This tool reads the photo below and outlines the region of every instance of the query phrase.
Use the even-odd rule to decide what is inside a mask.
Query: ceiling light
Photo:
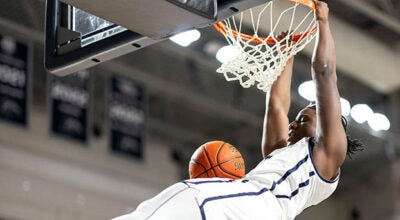
[[[389,129],[390,127],[390,122],[386,116],[382,114],[378,113],[374,113],[370,119],[368,119],[368,124],[373,130],[378,131],[383,130],[385,131]]]
[[[350,113],[352,118],[357,122],[361,124],[368,120],[373,114],[373,112],[371,108],[368,105],[364,104],[357,104],[353,106]]]
[[[170,40],[184,47],[185,47],[189,46],[192,42],[196,41],[200,38],[201,34],[198,30],[194,29],[195,30],[192,30],[180,33],[170,37]]]
[[[300,84],[300,86],[298,88],[298,93],[304,98],[309,101],[315,101],[316,99],[316,94],[315,85],[313,81],[307,81]]]

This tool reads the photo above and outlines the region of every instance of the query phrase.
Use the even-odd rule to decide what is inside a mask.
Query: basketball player
[[[262,145],[262,151],[265,159],[242,179],[236,180],[219,178],[197,179],[186,180],[171,186],[153,198],[140,204],[133,213],[118,218],[114,220],[143,219],[153,220],[158,219],[169,220],[186,219],[195,220],[216,219],[220,220],[227,219],[266,219],[270,220],[293,219],[306,208],[317,204],[326,199],[333,193],[337,186],[340,174],[340,167],[343,163],[347,154],[359,149],[362,145],[358,141],[350,140],[346,134],[346,123],[342,123],[340,98],[336,82],[336,59],[334,43],[329,26],[327,4],[316,0],[316,16],[319,27],[319,40],[316,45],[312,62],[312,77],[316,85],[317,95],[317,101],[315,105],[308,106],[300,111],[295,121],[289,123],[287,116],[290,104],[290,84],[292,72],[293,58],[289,60],[284,70],[271,89],[267,104]]]

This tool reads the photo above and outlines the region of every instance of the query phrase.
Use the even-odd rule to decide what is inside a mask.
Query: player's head
[[[316,132],[316,111],[313,109],[308,107],[308,106],[299,111],[299,112],[296,117],[295,120],[290,123],[289,126],[288,140],[287,140],[289,145],[293,144],[299,141],[305,137],[314,137]]]
[[[293,144],[305,137],[314,137],[316,133],[316,123],[317,119],[316,110],[316,103],[311,103],[299,112],[295,120],[289,124],[289,134],[288,143]],[[348,124],[347,119],[343,116],[341,116],[341,121],[344,129],[346,133],[347,141],[347,154],[351,157],[350,155],[357,151],[363,150],[364,145],[357,139],[351,139],[347,133],[348,129]]]

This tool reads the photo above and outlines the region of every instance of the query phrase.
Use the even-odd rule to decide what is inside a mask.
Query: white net
[[[277,78],[283,69],[288,59],[300,51],[316,36],[317,26],[314,10],[298,3],[288,2],[282,3],[282,0],[272,0],[267,3],[259,7],[247,10],[233,17],[231,17],[216,25],[217,29],[225,36],[228,43],[237,50],[239,51],[239,55],[235,58],[221,65],[216,71],[223,74],[227,81],[238,80],[245,89],[256,84],[257,88],[265,92],[269,91],[273,83]],[[243,33],[245,26],[253,31],[252,35]],[[263,34],[264,37],[259,37]],[[279,3],[279,6],[275,5]]]

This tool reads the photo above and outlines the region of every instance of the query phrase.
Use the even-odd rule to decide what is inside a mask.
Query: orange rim
[[[234,37],[240,37],[242,40],[247,41],[251,41],[258,44],[265,42],[271,45],[276,44],[276,42],[282,40],[279,38],[274,38],[268,37],[270,38],[262,37],[256,37],[252,35],[248,35],[229,28],[222,21],[214,24],[214,28],[219,32],[224,35],[227,36],[228,33],[232,33]],[[316,25],[309,31],[305,32],[301,34],[293,35],[291,39],[291,41],[296,42],[305,38],[309,35],[311,35],[315,33],[317,29]]]
[[[288,1],[298,3],[306,6],[314,10],[315,8],[315,2],[312,0],[285,0]]]
[[[228,33],[232,33],[234,37],[240,37],[242,40],[247,41],[251,41],[255,43],[259,44],[263,42],[267,42],[267,44],[271,44],[272,45],[281,40],[282,39],[276,38],[277,39],[272,38],[260,37],[256,37],[252,35],[248,35],[229,28],[221,21],[214,24],[215,29],[222,34],[226,36],[227,36]],[[307,37],[308,35],[313,34],[316,32],[317,28],[315,25],[311,30],[301,34],[295,35],[293,35],[291,41],[295,42],[303,39]],[[308,7],[313,10],[315,9],[315,2],[312,0],[285,0],[296,3],[301,4]]]

